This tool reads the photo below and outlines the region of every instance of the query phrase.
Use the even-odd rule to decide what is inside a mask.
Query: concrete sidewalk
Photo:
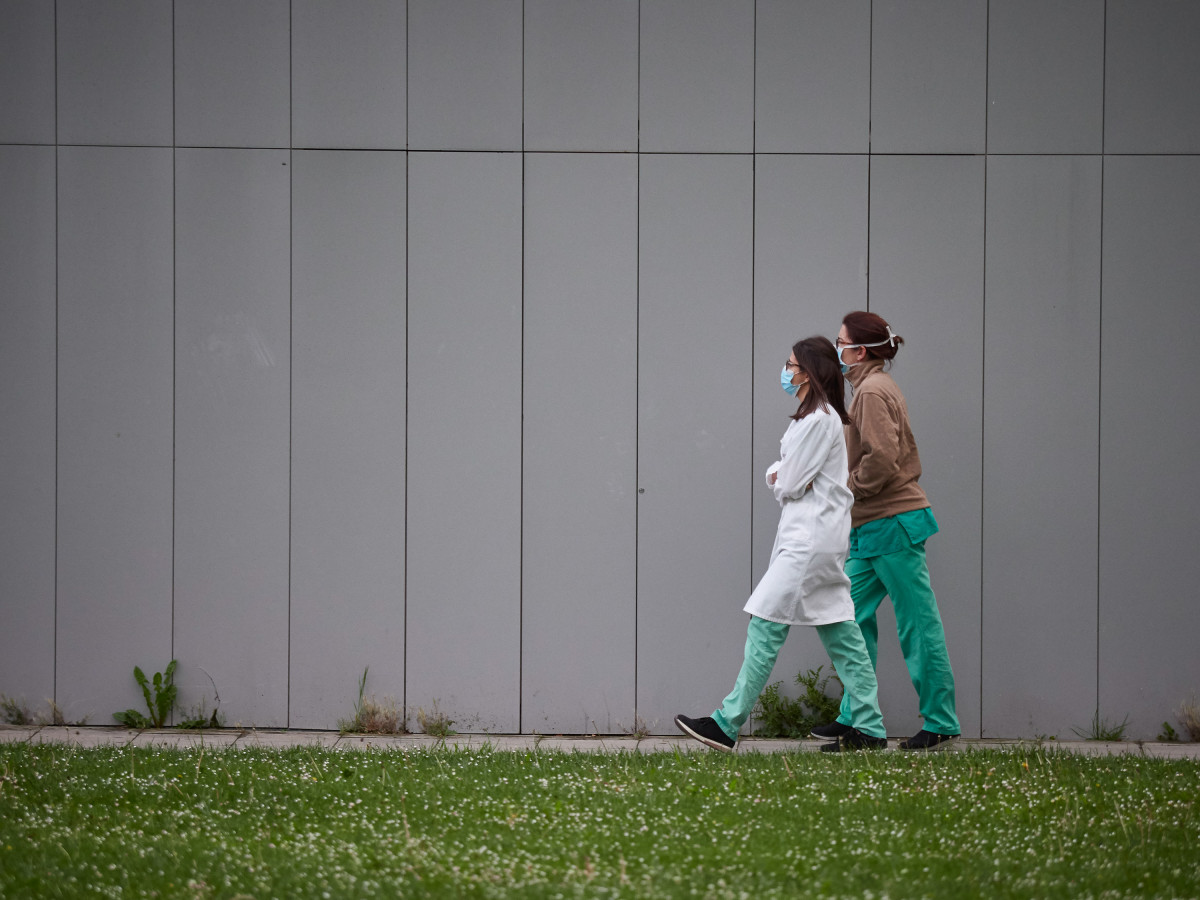
[[[569,736],[457,734],[441,739],[422,734],[388,735],[364,735],[322,731],[240,729],[189,731],[170,729],[140,731],[117,727],[67,726],[0,726],[0,743],[59,743],[81,747],[257,747],[262,748],[319,747],[343,750],[449,748],[479,750],[485,748],[510,751],[543,750],[591,752],[687,752],[708,750],[702,744],[683,736]],[[1045,741],[1040,744],[1044,750],[1092,755],[1136,754],[1154,758],[1200,759],[1200,743]],[[774,753],[818,750],[823,741],[748,738],[739,741],[737,753]],[[1032,740],[958,740],[949,748],[957,752],[987,749],[1009,749],[1039,746]],[[898,740],[892,739],[889,748],[894,750]]]

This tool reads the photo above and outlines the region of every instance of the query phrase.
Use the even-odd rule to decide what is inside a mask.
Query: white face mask
[[[847,344],[837,347],[835,343],[837,359],[841,368],[842,374],[847,374],[850,368],[861,364],[861,362],[851,363],[845,363],[842,359],[842,352],[846,349],[861,348],[868,348],[886,345],[894,345],[896,336],[892,332],[889,325],[887,328],[888,338],[883,341],[871,343],[855,344]]]

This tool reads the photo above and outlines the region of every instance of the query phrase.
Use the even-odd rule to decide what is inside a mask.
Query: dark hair
[[[800,370],[809,379],[808,392],[792,418],[797,421],[819,408],[826,409],[831,407],[845,425],[849,420],[844,403],[844,382],[833,343],[823,336],[813,336],[798,342],[791,348]]]
[[[904,341],[900,336],[892,334],[889,324],[880,316],[874,313],[865,311],[854,311],[845,316],[842,322],[853,344],[870,344],[891,341],[874,347],[864,347],[868,357],[890,360],[894,358],[898,348]]]

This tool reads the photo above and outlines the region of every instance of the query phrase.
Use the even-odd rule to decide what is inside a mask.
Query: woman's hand
[[[777,478],[777,472],[772,472],[768,474],[767,479],[769,485],[775,485]]]

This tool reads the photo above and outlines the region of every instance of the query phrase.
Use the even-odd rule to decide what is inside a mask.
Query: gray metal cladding
[[[1096,706],[1098,447],[1102,411],[1100,391],[1100,303],[1101,163],[1097,157],[1016,156],[989,159],[988,177],[983,500],[983,720],[988,734],[1057,734],[1066,722],[1081,726],[1090,720]],[[1062,666],[1063,658],[1080,661],[1078,665]]]
[[[1200,162],[1195,157],[1108,158],[1104,168],[1103,307],[1101,322],[1099,497],[1099,655],[1098,706],[1103,715],[1119,721],[1128,713],[1131,734],[1152,738],[1196,690],[1196,674],[1189,659],[1188,641],[1200,625],[1197,605],[1191,600],[1198,567],[1188,544],[1199,525],[1191,486],[1200,379],[1186,361],[1200,320],[1194,299],[1200,261],[1194,250],[1200,233],[1195,212],[1200,201]]]
[[[368,693],[402,702],[404,681],[406,295],[405,291],[406,179],[404,154],[383,152],[307,151],[293,153],[291,517],[289,721],[295,727],[334,728],[353,706],[361,673],[368,668]]]
[[[666,730],[676,712],[707,714],[727,691],[739,663],[746,618],[741,611],[750,590],[750,496],[747,490],[751,444],[751,391],[752,159],[748,156],[660,156],[642,157],[640,180],[638,471],[638,712],[652,729]]]
[[[181,661],[181,699],[187,706],[212,689],[201,669],[213,678],[232,721],[277,727],[287,723],[288,670],[290,449],[289,192],[288,150],[213,149],[176,151],[175,500],[174,653]]]
[[[0,146],[0,197],[5,198],[6,215],[0,218],[0,331],[0,437],[0,498],[0,602],[6,627],[0,628],[0,682],[6,695],[35,707],[54,693],[55,635],[56,304],[55,299],[56,183],[56,149],[51,146]]]
[[[399,0],[0,1],[0,692],[97,722],[138,701],[132,665],[154,671],[176,656],[185,709],[219,692],[228,723],[328,728],[350,715],[364,668],[367,695],[449,715],[458,731],[670,731],[674,713],[707,714],[728,690],[742,658],[746,597],[765,568],[779,512],[761,482],[792,408],[776,382],[790,344],[813,333],[832,337],[849,309],[878,311],[906,338],[892,372],[906,395],[940,531],[927,546],[968,736],[1068,735],[1094,714],[1130,719],[1130,737],[1151,738],[1200,681],[1186,637],[1194,632],[1193,568],[1178,542],[1197,531],[1187,488],[1198,386],[1183,365],[1193,327],[1200,107],[1197,5],[1168,0]],[[881,610],[880,694],[888,730],[899,736],[920,727],[889,604]],[[778,660],[776,681],[828,662],[814,634],[798,628]]]
[[[61,706],[70,719],[90,714],[97,723],[110,724],[112,711],[141,705],[132,667],[165,666],[171,657],[173,436],[172,357],[172,159],[167,148],[76,147],[59,149],[57,558],[57,685],[68,700]]]
[[[526,159],[522,475],[522,730],[546,733],[616,733],[635,724],[635,649],[638,431],[637,157],[629,154],[536,154]]]
[[[513,154],[412,153],[409,162],[409,359],[407,487],[407,700],[410,708],[432,710],[434,703],[463,730],[516,731],[520,728],[521,360],[522,329],[521,248],[521,156]]]
[[[53,4],[36,0],[6,0],[2,7],[3,21],[0,27],[0,142],[54,144],[56,140],[55,103],[56,99],[55,46],[55,9]]]
[[[57,103],[58,139],[63,144],[172,145],[172,6],[155,0],[117,0],[100,4],[78,0],[65,0],[56,4],[58,79]]]

